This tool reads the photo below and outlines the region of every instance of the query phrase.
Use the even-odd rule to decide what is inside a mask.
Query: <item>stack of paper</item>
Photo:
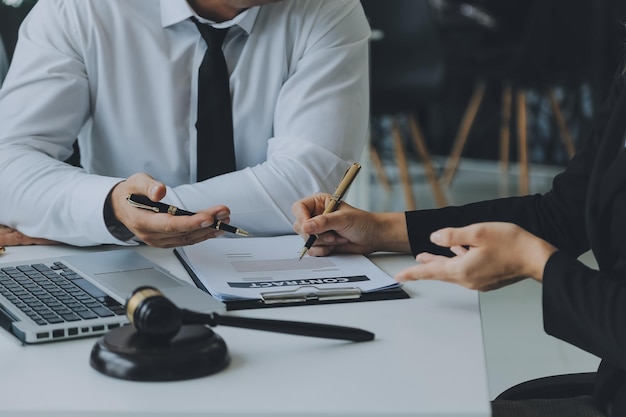
[[[175,249],[179,255],[202,285],[214,296],[224,301],[261,299],[270,302],[274,300],[294,300],[299,297],[303,302],[310,299],[355,298],[361,294],[397,288],[401,285],[380,269],[366,257],[361,255],[336,255],[324,257],[314,257],[306,256],[300,260],[298,258],[304,242],[301,237],[294,235],[262,238],[223,238],[211,239],[196,245]]]

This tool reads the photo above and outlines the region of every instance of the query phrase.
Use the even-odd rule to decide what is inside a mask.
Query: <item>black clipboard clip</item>
[[[314,286],[304,286],[294,290],[266,292],[261,294],[261,299],[262,303],[267,304],[303,303],[314,301],[336,301],[353,300],[361,298],[362,293],[359,288],[351,287],[327,289],[321,289]]]

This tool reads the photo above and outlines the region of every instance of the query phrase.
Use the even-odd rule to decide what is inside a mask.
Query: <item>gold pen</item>
[[[6,249],[4,246],[0,246],[0,254],[1,254],[5,253]]]
[[[347,170],[338,186],[335,190],[328,204],[325,208],[323,214],[327,214],[333,212],[338,206],[361,168],[361,165],[357,163],[353,163],[351,167]],[[300,254],[299,260],[301,260],[306,253],[313,245],[318,236],[316,235],[310,235],[303,248]]]

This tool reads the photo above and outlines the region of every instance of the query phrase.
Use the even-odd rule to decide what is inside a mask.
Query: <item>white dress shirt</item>
[[[195,14],[185,0],[48,0],[38,2],[22,25],[14,58],[0,95],[0,222],[33,237],[43,237],[81,246],[108,243],[122,244],[108,232],[102,215],[105,198],[115,184],[134,173],[145,172],[168,185],[165,201],[194,212],[220,203],[230,207],[232,223],[257,235],[292,233],[291,205],[299,198],[320,191],[332,192],[350,163],[360,157],[366,141],[369,110],[368,51],[369,26],[358,0],[289,0],[249,9],[217,27],[230,27],[223,46],[230,74],[237,171],[196,183],[196,121],[197,72],[207,46],[189,17]],[[68,157],[78,136],[83,170],[60,162]],[[206,155],[209,160],[220,155]]]

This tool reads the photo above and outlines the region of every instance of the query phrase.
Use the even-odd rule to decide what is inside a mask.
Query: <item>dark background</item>
[[[569,161],[545,93],[550,89],[555,92],[575,143],[580,144],[589,133],[595,113],[607,95],[609,88],[623,61],[626,13],[626,0],[425,0],[430,4],[439,40],[438,47],[444,51],[444,82],[438,97],[417,105],[413,111],[418,116],[432,155],[448,155],[477,80],[485,81],[487,87],[484,98],[473,125],[463,152],[463,157],[498,160],[502,86],[506,81],[526,91],[530,162],[564,166]],[[362,0],[373,27],[390,33],[409,18],[401,12],[412,7],[409,3],[395,11],[389,6],[403,0],[380,1]],[[393,159],[394,155],[384,116],[373,118],[372,137],[375,146],[384,158]],[[465,16],[459,11],[468,6],[476,13],[483,13],[495,22],[494,27],[487,27],[475,16]],[[404,51],[404,61],[413,59],[413,54],[428,53],[429,42],[415,42],[414,51]],[[510,158],[516,160],[515,138],[516,125],[513,119]],[[416,86],[417,93],[434,94],[423,87]],[[391,56],[392,45],[387,45],[384,55]],[[373,60],[379,55],[372,41]],[[377,98],[375,79],[373,101]],[[412,152],[412,146],[407,142],[407,151]],[[397,16],[383,16],[394,12]],[[432,39],[435,34],[425,32]]]
[[[34,4],[36,0],[26,0],[18,7],[8,6],[0,1],[0,35],[4,43],[4,45],[10,60],[12,57],[17,37],[17,33],[19,26],[24,18],[30,10]]]

